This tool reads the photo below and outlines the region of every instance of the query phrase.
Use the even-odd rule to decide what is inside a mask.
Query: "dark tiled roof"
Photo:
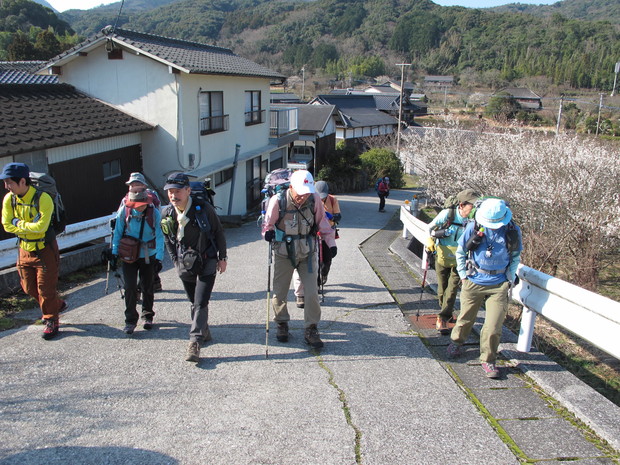
[[[190,73],[203,74],[232,75],[236,76],[263,77],[274,79],[285,79],[284,75],[277,73],[249,60],[234,54],[230,49],[160,36],[143,33],[117,28],[114,32],[100,33],[52,59],[47,65],[48,67],[92,44],[110,39],[114,42],[133,49],[137,49],[165,63],[176,67]]]
[[[394,125],[398,124],[397,119],[377,109],[373,95],[369,94],[363,95],[337,95],[329,94],[327,95],[319,95],[315,101],[324,104],[335,105],[340,115],[345,126],[351,128],[384,125]]]
[[[300,132],[319,132],[324,131],[330,118],[335,111],[335,107],[332,105],[320,105],[298,104],[274,104],[271,106],[278,108],[298,108],[298,128]]]
[[[71,86],[64,84],[47,84],[25,85],[2,84],[0,88],[0,156],[11,155],[95,140],[152,129],[152,126],[124,113],[116,108],[78,92]]]
[[[0,84],[54,84],[58,83],[58,77],[54,75],[38,75],[23,71],[9,70],[4,71],[0,70]]]
[[[505,92],[518,99],[534,99],[539,100],[541,97],[530,90],[526,88],[508,87],[499,91],[496,95]]]
[[[26,72],[33,73],[42,67],[45,63],[45,61],[0,61],[0,71],[21,71]]]

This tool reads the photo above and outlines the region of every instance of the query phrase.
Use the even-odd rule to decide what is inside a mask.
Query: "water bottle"
[[[484,227],[480,227],[479,230],[475,231],[469,239],[467,240],[466,245],[466,249],[472,251],[470,250],[475,250],[480,244],[482,241],[483,236],[484,238]]]

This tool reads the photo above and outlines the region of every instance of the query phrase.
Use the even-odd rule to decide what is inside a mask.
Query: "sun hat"
[[[142,184],[147,185],[147,183],[144,177],[144,175],[138,172],[134,172],[130,174],[129,180],[124,184],[129,185],[134,182],[138,182]]]
[[[131,192],[128,194],[128,198],[124,205],[131,208],[135,208],[146,205],[149,205],[151,202],[148,195],[144,190],[139,192]]]
[[[22,163],[9,163],[4,166],[2,174],[0,175],[0,179],[17,178],[29,178],[30,174],[29,168],[26,164]]]
[[[459,203],[468,203],[473,204],[479,199],[480,195],[480,194],[475,191],[474,189],[465,189],[457,194],[457,199]]]
[[[173,188],[181,189],[185,187],[189,187],[190,183],[189,178],[186,174],[178,172],[179,173],[173,173],[168,176],[166,183],[163,190],[167,190]]]
[[[298,170],[293,173],[290,178],[290,182],[291,186],[295,191],[299,195],[316,193],[314,181],[311,173],[306,170]]]
[[[492,229],[498,229],[508,224],[512,218],[512,212],[504,200],[492,198],[484,200],[476,212],[475,219],[478,223],[487,228]]]
[[[325,199],[328,195],[329,194],[329,190],[327,182],[323,181],[317,181],[315,184],[315,188],[317,193],[319,193],[321,199]]]

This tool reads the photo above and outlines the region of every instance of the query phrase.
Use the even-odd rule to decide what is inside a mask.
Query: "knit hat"
[[[146,191],[141,191],[139,192],[129,192],[128,195],[127,200],[125,203],[126,207],[135,208],[146,205],[149,205],[151,202],[148,195]]]

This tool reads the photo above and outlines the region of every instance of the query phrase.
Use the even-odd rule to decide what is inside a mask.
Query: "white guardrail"
[[[517,347],[517,351],[530,352],[536,316],[539,314],[583,339],[616,358],[620,360],[620,303],[520,264],[517,273],[521,281],[513,288],[512,298],[524,306]],[[424,245],[429,236],[427,224],[412,215],[408,208],[401,206],[400,219],[403,224],[403,237],[407,238],[408,232]]]
[[[65,232],[57,237],[58,244],[61,251],[84,243],[110,236],[109,220],[116,215],[111,213],[111,215],[68,225],[67,226]],[[17,241],[14,237],[6,240],[0,241],[0,270],[15,265],[17,257]]]

